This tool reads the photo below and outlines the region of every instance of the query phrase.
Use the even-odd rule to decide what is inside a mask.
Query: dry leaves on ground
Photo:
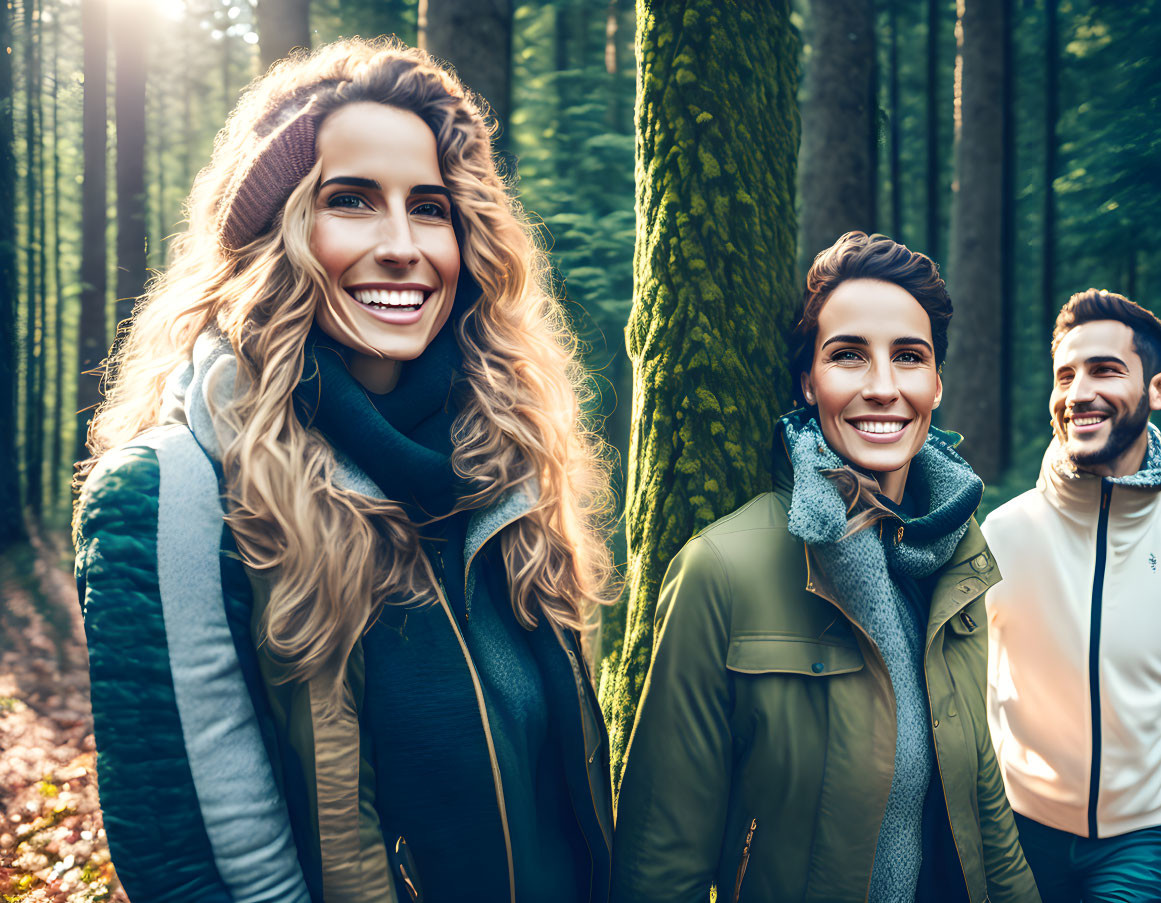
[[[7,550],[0,559],[0,901],[15,903],[129,903],[115,876],[107,845],[98,801],[86,655],[76,590],[63,551],[68,539],[34,537],[32,543]]]

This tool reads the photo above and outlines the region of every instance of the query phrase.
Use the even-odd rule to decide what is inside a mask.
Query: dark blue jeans
[[[1161,899],[1161,827],[1148,828],[1113,837],[1092,840],[1046,826],[1016,813],[1021,845],[1036,880],[1043,903],[1158,903]]]

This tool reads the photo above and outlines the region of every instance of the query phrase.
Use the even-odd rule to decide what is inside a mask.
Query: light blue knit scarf
[[[820,472],[847,464],[828,446],[816,419],[805,411],[795,411],[781,419],[795,476],[788,521],[789,531],[809,545],[850,615],[865,629],[884,657],[896,699],[897,733],[894,774],[877,844],[868,900],[873,903],[914,899],[922,858],[922,812],[934,765],[928,702],[924,688],[923,665],[926,622],[920,623],[891,573],[919,580],[933,574],[948,561],[965,532],[982,495],[982,482],[953,449],[952,435],[934,429],[909,466],[908,487],[922,515],[889,519],[889,529],[867,528],[844,539],[848,521],[847,505],[835,484]],[[903,541],[895,541],[899,524],[903,526]]]

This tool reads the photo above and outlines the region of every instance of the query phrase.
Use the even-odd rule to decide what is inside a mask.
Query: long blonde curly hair
[[[214,415],[226,434],[222,462],[229,499],[228,521],[245,563],[274,577],[260,639],[286,666],[285,679],[303,681],[345,660],[381,605],[389,600],[412,604],[432,601],[434,591],[415,527],[398,505],[342,489],[335,482],[336,455],[324,438],[298,421],[291,397],[303,371],[305,339],[326,293],[322,270],[309,247],[320,164],[294,189],[273,227],[237,251],[224,250],[217,231],[223,202],[236,169],[254,146],[256,125],[311,96],[322,117],[349,102],[374,101],[417,113],[435,133],[440,169],[459,215],[462,263],[481,291],[456,324],[467,390],[453,430],[453,467],[471,489],[459,507],[484,507],[515,487],[526,487],[536,500],[529,512],[504,529],[499,540],[517,621],[530,629],[541,617],[581,632],[592,624],[595,606],[609,597],[614,576],[606,544],[611,508],[606,447],[581,413],[585,383],[575,339],[556,300],[545,290],[546,262],[517,203],[508,195],[492,161],[490,125],[459,81],[424,53],[395,43],[350,40],[279,63],[249,87],[217,139],[210,164],[198,175],[186,206],[189,229],[174,241],[169,269],[151,283],[109,368],[111,385],[89,428],[90,458],[77,469],[82,481],[102,454],[160,422],[163,383],[175,368],[190,359],[197,335],[214,327],[230,340],[239,365],[234,400]]]

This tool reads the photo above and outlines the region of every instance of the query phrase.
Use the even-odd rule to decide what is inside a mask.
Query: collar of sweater
[[[1058,440],[1054,437],[1043,457],[1037,487],[1054,507],[1066,515],[1076,519],[1085,520],[1095,518],[1103,481],[1136,491],[1115,494],[1114,504],[1123,513],[1145,512],[1155,506],[1161,497],[1161,431],[1149,422],[1146,426],[1148,434],[1147,450],[1141,466],[1135,473],[1121,477],[1102,478],[1094,474],[1078,470],[1068,461]]]
[[[894,519],[904,527],[902,541],[886,544],[891,565],[916,578],[927,576],[947,562],[965,531],[982,497],[983,485],[967,463],[953,450],[960,436],[932,428],[925,443],[910,463],[907,487],[917,509],[913,517],[891,504]],[[847,505],[834,483],[821,473],[825,470],[849,466],[828,446],[816,418],[808,411],[800,409],[784,416],[780,422],[793,472],[793,485],[788,520],[789,532],[810,545],[846,546],[867,530],[843,539],[848,520]]]
[[[347,349],[316,329],[312,329],[305,344],[303,375],[295,391],[295,407],[301,423],[322,433],[334,448],[341,450],[371,477],[388,498],[401,504],[413,521],[420,523],[449,513],[455,505],[457,491],[462,484],[451,469],[452,429],[457,411],[452,388],[459,374],[462,358],[449,321],[420,357],[403,365],[397,384],[390,393],[378,395],[368,392],[350,372]]]

